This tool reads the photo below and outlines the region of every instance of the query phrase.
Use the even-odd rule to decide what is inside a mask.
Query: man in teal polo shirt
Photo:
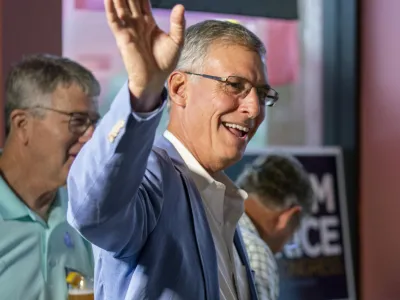
[[[97,111],[97,98],[100,92],[100,85],[91,72],[78,64],[67,59],[48,55],[34,55],[26,58],[12,68],[6,82],[6,121],[7,139],[0,160],[0,299],[27,300],[27,299],[52,300],[66,299],[68,292],[66,277],[72,270],[88,277],[93,277],[93,261],[91,245],[66,223],[67,198],[65,185],[68,172],[75,157],[93,132],[95,124],[99,118]]]

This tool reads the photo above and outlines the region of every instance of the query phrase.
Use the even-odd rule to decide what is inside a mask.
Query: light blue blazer
[[[157,111],[144,118],[131,112],[129,91],[126,84],[115,99],[110,109],[96,129],[93,137],[84,147],[73,164],[68,179],[69,202],[68,222],[94,245],[95,263],[95,299],[100,300],[146,299],[219,300],[218,272],[216,252],[200,194],[190,176],[187,168],[175,148],[163,136],[153,145],[156,131],[165,103]],[[257,298],[252,274],[239,230],[237,230],[234,238],[234,242],[243,263],[246,267],[252,300]]]

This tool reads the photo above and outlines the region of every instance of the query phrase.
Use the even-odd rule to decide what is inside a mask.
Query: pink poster
[[[74,0],[75,4],[76,5],[74,5],[76,9],[89,10],[100,10],[100,11],[104,10],[104,1],[102,0]]]

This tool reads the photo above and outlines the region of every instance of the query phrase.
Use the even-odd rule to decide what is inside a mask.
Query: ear
[[[293,221],[293,217],[300,213],[302,209],[300,206],[296,205],[289,208],[280,213],[279,217],[278,217],[276,229],[279,231],[285,230],[292,219]]]
[[[187,103],[186,85],[187,83],[187,76],[183,73],[179,71],[174,71],[170,76],[168,80],[168,88],[170,101],[171,101],[177,105],[183,107],[185,107]]]
[[[17,110],[12,111],[10,115],[10,134],[13,134],[18,138],[22,140],[24,144],[28,142],[29,130],[29,126],[30,118],[26,110],[15,109]]]

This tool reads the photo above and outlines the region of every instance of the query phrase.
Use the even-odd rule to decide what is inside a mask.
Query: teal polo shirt
[[[4,180],[0,176],[0,299],[26,300],[30,299],[41,300],[60,300],[67,299],[68,290],[66,280],[67,271],[76,271],[86,276],[93,278],[93,271],[94,265],[91,245],[78,234],[66,221],[67,197],[65,187],[59,190],[55,201],[51,208],[47,223],[31,210],[17,197]]]

